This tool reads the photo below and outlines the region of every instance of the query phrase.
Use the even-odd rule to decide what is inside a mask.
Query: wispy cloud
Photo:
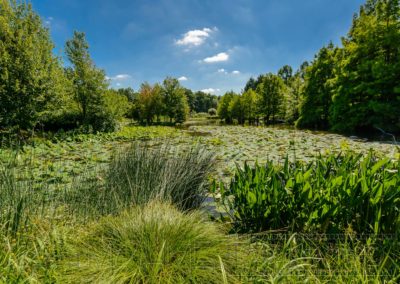
[[[106,77],[107,80],[120,81],[125,81],[132,78],[133,77],[127,74],[119,74],[113,77]]]
[[[217,30],[217,28],[209,29],[211,28],[204,28],[200,30],[198,29],[189,31],[184,34],[183,35],[181,39],[175,41],[177,45],[193,47],[194,46],[199,46],[203,44],[207,38],[209,38],[213,32]]]
[[[201,92],[207,93],[208,94],[213,94],[220,91],[220,89],[209,88],[201,90]]]
[[[54,18],[50,16],[51,17],[47,17],[44,21],[44,24],[49,27],[50,27],[54,19]]]
[[[182,76],[178,78],[178,81],[186,81],[189,79],[187,77],[183,76]]]
[[[203,61],[206,63],[214,63],[223,62],[229,60],[229,54],[223,52],[221,53],[217,53],[219,54],[209,57],[205,58]]]
[[[220,70],[219,68],[217,72],[220,73],[227,74],[227,71],[225,69],[221,68]]]
[[[234,70],[232,73],[232,74],[237,75],[241,74],[241,72],[237,70]]]

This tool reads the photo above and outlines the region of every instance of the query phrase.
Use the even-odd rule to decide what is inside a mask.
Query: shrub
[[[217,114],[217,110],[215,108],[212,108],[208,109],[208,114],[211,116],[216,116]]]
[[[216,224],[205,222],[199,212],[183,214],[170,205],[154,202],[142,208],[138,207],[132,208],[118,216],[109,217],[105,218],[93,226],[86,235],[73,241],[70,247],[70,255],[62,264],[60,283],[96,283],[100,282],[107,283],[224,283],[224,279],[230,282],[238,282],[234,274],[240,272],[236,270],[236,264],[245,259],[245,252],[236,238],[226,236]]]
[[[253,168],[246,164],[243,169],[237,168],[235,175],[228,187],[221,182],[219,186],[223,201],[235,224],[238,231],[260,231],[272,229],[288,229],[294,231],[308,231],[324,233],[342,233],[347,230],[359,234],[398,234],[400,230],[400,163],[391,161],[387,159],[378,159],[372,152],[366,156],[351,154],[321,157],[307,164],[298,162],[290,164],[287,159],[284,165],[275,165],[270,161],[264,166],[257,165]],[[212,188],[215,193],[218,188],[216,182]]]

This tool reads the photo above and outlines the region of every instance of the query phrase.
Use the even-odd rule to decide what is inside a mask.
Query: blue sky
[[[347,33],[351,24],[353,15],[365,1],[361,0],[31,0],[34,8],[41,16],[50,29],[56,45],[56,53],[61,54],[64,48],[65,41],[71,37],[74,30],[85,31],[90,47],[90,52],[97,66],[105,70],[113,87],[133,87],[136,91],[142,82],[160,82],[167,76],[179,77],[183,85],[194,90],[204,90],[220,95],[229,90],[241,91],[249,77],[268,72],[276,72],[281,66],[288,64],[296,68],[305,60],[312,60],[316,52],[330,41],[340,45],[340,38]]]

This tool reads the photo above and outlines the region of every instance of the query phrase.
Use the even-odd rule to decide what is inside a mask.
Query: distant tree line
[[[231,91],[222,96],[219,102],[218,109],[218,114],[225,122],[230,123],[236,122],[240,124],[246,123],[259,125],[260,124],[269,124],[279,122],[293,122],[297,120],[299,116],[299,107],[302,87],[304,84],[304,69],[308,66],[305,62],[298,71],[293,74],[292,68],[287,65],[281,68],[277,74],[269,73],[264,75],[260,75],[257,79],[250,78],[241,94],[237,94]]]
[[[218,110],[219,116],[228,123],[235,121],[239,123],[258,123],[261,118],[265,123],[283,120],[295,124],[301,128],[331,130],[345,133],[364,132],[379,128],[400,134],[400,9],[398,0],[368,0],[366,4],[361,7],[359,13],[354,16],[352,26],[347,36],[342,39],[342,47],[335,46],[331,43],[320,50],[311,63],[306,62],[293,74],[291,66],[285,66],[276,74],[260,75],[257,79],[251,78],[247,83],[242,94],[228,92],[221,98]]]

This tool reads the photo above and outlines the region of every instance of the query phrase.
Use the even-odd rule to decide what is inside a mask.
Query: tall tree
[[[225,120],[226,123],[232,123],[232,117],[229,110],[229,106],[232,100],[236,95],[233,91],[231,91],[224,94],[219,101],[218,105],[217,112],[218,115],[221,120]]]
[[[250,89],[249,90],[243,93],[241,99],[244,113],[244,117],[249,123],[250,124],[254,124],[257,120],[257,104],[259,99],[257,94],[254,90]]]
[[[341,63],[337,81],[338,88],[335,96],[332,111],[332,129],[344,132],[361,131],[369,130],[375,126],[389,131],[400,132],[400,118],[399,114],[400,104],[400,19],[399,0],[377,0],[368,2],[365,6],[361,7],[360,12],[353,20],[353,24],[347,37],[343,40],[344,52],[344,59]]]
[[[325,47],[323,47],[316,56],[311,65],[307,68],[305,78],[306,82],[304,87],[303,100],[300,111],[300,117],[297,122],[297,126],[302,127],[320,129],[328,129],[329,127],[330,110],[332,103],[332,98],[334,90],[335,69],[336,63],[336,57],[340,50],[334,47],[332,43]]]
[[[189,110],[186,94],[185,96],[185,89],[182,87],[177,79],[168,77],[163,81],[163,88],[162,90],[164,99],[165,109],[165,113],[169,118],[172,123],[173,118],[176,122],[180,123],[186,120]]]
[[[147,83],[142,83],[139,93],[138,102],[140,117],[143,121],[144,118],[148,124],[152,124],[155,116],[158,120],[162,114],[165,108],[163,101],[162,92],[162,88],[158,83],[152,86]]]
[[[54,46],[50,38],[48,29],[44,27],[40,17],[32,9],[31,5],[23,3],[19,4],[6,0],[0,0],[0,127],[15,127],[21,129],[31,129],[47,115],[56,109],[67,94],[65,79],[60,61],[52,52]]]
[[[293,70],[291,66],[287,65],[285,65],[278,71],[278,75],[284,82],[287,86],[289,83],[289,82],[293,76]]]
[[[257,92],[260,97],[259,110],[260,114],[264,116],[264,122],[267,123],[272,119],[274,122],[278,116],[281,115],[284,109],[284,99],[285,85],[283,81],[279,76],[270,73],[263,76],[261,83],[257,88]]]
[[[75,31],[72,39],[67,41],[65,50],[68,58],[72,65],[72,67],[66,70],[68,77],[73,81],[75,98],[79,106],[81,112],[82,122],[86,125],[92,126],[95,131],[111,131],[115,126],[112,115],[107,111],[103,94],[106,92],[108,85],[104,71],[96,67],[89,54],[89,46],[86,40],[84,33]]]

